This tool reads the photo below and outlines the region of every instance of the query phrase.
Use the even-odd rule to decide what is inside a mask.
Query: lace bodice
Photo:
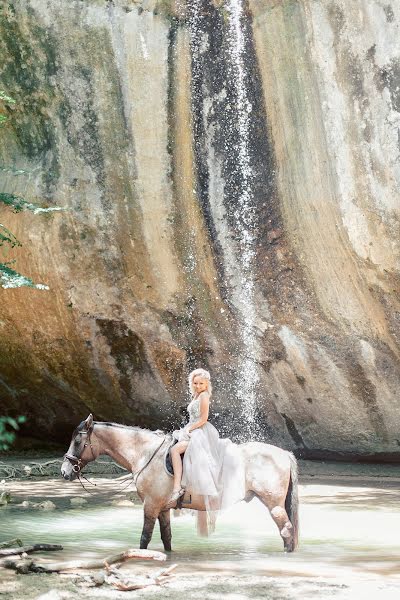
[[[189,404],[187,408],[189,415],[189,423],[192,423],[198,421],[200,417],[200,399],[201,393],[198,397],[193,399]]]

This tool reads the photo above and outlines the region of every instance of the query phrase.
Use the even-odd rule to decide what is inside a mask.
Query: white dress
[[[221,439],[215,427],[207,421],[204,425],[193,430],[190,434],[190,440],[183,458],[183,468],[182,485],[188,492],[204,496],[208,519],[207,528],[200,512],[198,515],[198,531],[204,535],[213,530],[218,510],[225,508],[243,499],[245,494],[245,478],[243,461],[238,446],[232,443],[230,439]],[[188,406],[189,418],[189,424],[196,422],[200,419],[200,395],[193,399]]]

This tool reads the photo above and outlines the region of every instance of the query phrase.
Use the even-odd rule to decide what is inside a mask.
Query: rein
[[[132,474],[132,479],[128,484],[128,485],[121,489],[126,490],[132,483],[136,483],[134,484],[137,485],[137,481],[139,476],[148,466],[161,448],[167,438],[167,435],[164,435],[164,438],[161,443],[156,449],[153,453],[150,458],[144,466],[140,469]],[[125,483],[126,479],[121,482],[121,483]]]

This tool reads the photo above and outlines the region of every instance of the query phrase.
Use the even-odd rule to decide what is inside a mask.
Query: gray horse
[[[93,416],[89,415],[75,430],[61,468],[61,473],[64,478],[71,481],[80,477],[80,473],[86,464],[105,454],[132,473],[135,479],[138,494],[144,504],[144,523],[139,548],[146,549],[151,539],[156,519],[159,520],[161,536],[166,552],[171,550],[170,510],[164,508],[172,490],[172,479],[165,469],[165,457],[172,440],[171,436],[159,431],[154,432],[137,427],[132,427],[111,423],[93,421]],[[268,508],[283,540],[285,550],[290,553],[296,549],[298,542],[298,481],[296,460],[292,453],[266,443],[251,442],[239,445],[245,467],[246,492],[243,500],[248,502],[255,496]],[[190,508],[204,512],[205,506],[202,497],[191,494]]]

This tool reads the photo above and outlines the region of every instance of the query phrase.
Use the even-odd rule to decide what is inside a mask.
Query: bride
[[[196,369],[189,374],[189,387],[192,399],[188,406],[189,417],[189,423],[181,430],[174,432],[174,437],[178,440],[171,450],[171,456],[174,472],[174,479],[173,490],[165,508],[172,508],[178,499],[185,491],[203,496],[208,518],[208,526],[201,517],[202,513],[198,513],[198,524],[199,532],[205,534],[214,528],[217,511],[230,505],[244,498],[244,469],[238,448],[228,439],[220,439],[217,430],[208,420],[212,389],[209,371],[202,369]],[[184,453],[183,462],[180,456]]]

